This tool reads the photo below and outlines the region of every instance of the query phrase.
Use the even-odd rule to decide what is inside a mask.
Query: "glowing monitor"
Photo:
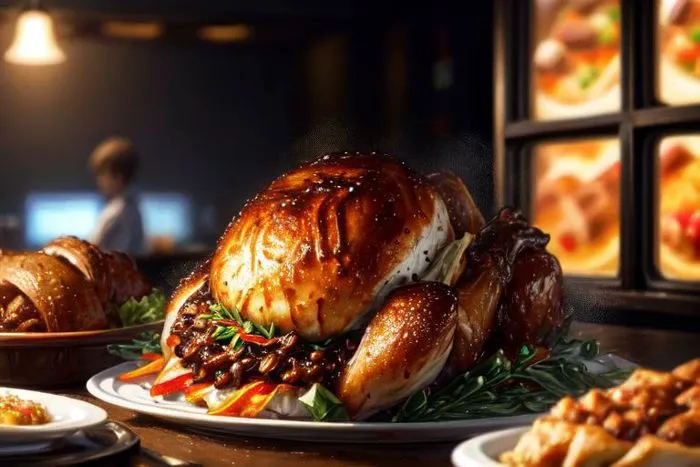
[[[192,232],[192,205],[190,197],[181,193],[162,193],[147,192],[140,195],[140,210],[144,226],[146,238],[159,237],[166,237],[171,238],[178,243],[189,240]]]
[[[25,202],[25,217],[26,221],[25,240],[27,247],[32,248],[41,247],[54,238],[63,235],[74,235],[80,238],[87,238],[96,224],[102,204],[100,196],[93,193],[33,193],[28,196]]]

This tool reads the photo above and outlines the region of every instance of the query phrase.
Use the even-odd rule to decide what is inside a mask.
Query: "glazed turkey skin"
[[[210,285],[213,298],[228,308],[237,308],[244,317],[260,325],[274,325],[285,332],[293,331],[310,341],[321,341],[365,324],[369,313],[396,287],[419,279],[440,250],[455,238],[446,207],[438,192],[421,176],[389,156],[354,153],[326,155],[280,177],[246,204],[238,216],[229,225],[218,244],[211,261]]]

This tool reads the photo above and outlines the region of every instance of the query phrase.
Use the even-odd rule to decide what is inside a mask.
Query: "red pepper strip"
[[[123,381],[131,381],[142,377],[160,372],[165,366],[165,361],[164,357],[160,356],[160,358],[156,360],[150,361],[149,363],[138,368],[118,376],[118,380]]]
[[[254,343],[262,345],[267,343],[271,340],[261,336],[239,332],[239,335],[241,339],[245,342]]]
[[[148,361],[150,362],[159,360],[163,358],[163,355],[151,352],[146,352],[148,353],[143,353],[141,356],[142,360]]]
[[[255,417],[265,410],[269,403],[280,390],[289,390],[294,388],[289,385],[278,385],[259,381],[255,381],[244,386],[231,395],[227,401],[217,408],[208,412],[209,414],[222,416]]]
[[[170,334],[166,340],[166,344],[171,348],[173,348],[178,345],[180,344],[180,336]]]
[[[238,329],[238,334],[241,340],[245,342],[258,344],[263,345],[268,343],[272,340],[264,337],[252,334],[246,333],[243,329],[237,322],[230,320],[216,320],[215,324],[221,325],[221,326],[234,327]]]
[[[149,392],[152,397],[166,395],[185,390],[192,382],[192,373],[186,373],[170,380],[154,385]]]

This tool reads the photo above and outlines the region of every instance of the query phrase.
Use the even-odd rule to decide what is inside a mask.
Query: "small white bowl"
[[[52,420],[48,423],[41,425],[25,425],[17,426],[0,424],[0,445],[33,443],[66,437],[78,431],[101,424],[107,419],[107,413],[101,408],[80,400],[48,393],[4,387],[0,387],[0,396],[12,394],[22,399],[42,404],[50,415]]]
[[[531,426],[520,427],[497,431],[478,436],[463,442],[456,447],[451,456],[452,462],[455,467],[505,467],[498,460],[500,455],[514,448],[519,439]]]

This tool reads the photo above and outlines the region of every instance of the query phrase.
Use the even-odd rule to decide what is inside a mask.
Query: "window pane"
[[[688,280],[700,280],[700,134],[693,135],[681,135],[664,138],[659,145],[659,160],[657,173],[659,174],[658,230],[660,242],[658,248],[659,268],[663,276],[673,279]]]
[[[660,101],[670,104],[684,104],[700,102],[700,2],[696,0],[660,0],[658,4],[657,24],[658,28],[657,34],[659,59],[657,60],[658,68],[657,72],[658,82],[657,93]]]
[[[533,151],[533,223],[552,236],[548,249],[559,258],[565,274],[580,276],[616,276],[619,268],[620,194],[620,149],[618,139],[595,139],[537,145]]]
[[[532,56],[532,115],[537,119],[569,118],[614,112],[620,109],[621,96],[620,89],[620,0],[570,0],[566,1],[544,0],[535,0],[533,38],[534,49]]]

